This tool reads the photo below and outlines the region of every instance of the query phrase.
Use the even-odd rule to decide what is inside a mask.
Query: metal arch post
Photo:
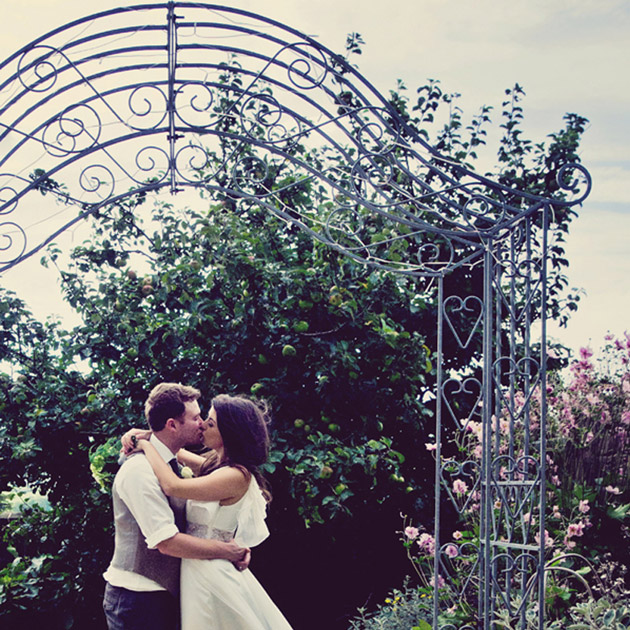
[[[540,372],[541,380],[540,384],[541,396],[540,429],[540,510],[540,553],[538,580],[538,630],[544,630],[545,624],[545,574],[544,557],[546,546],[546,506],[547,496],[546,477],[547,461],[546,454],[547,432],[547,301],[547,294],[548,240],[550,213],[549,205],[545,204],[542,217],[543,224],[542,231],[542,247],[543,253],[541,269],[542,283],[541,294],[541,338],[540,361],[541,365]]]
[[[493,349],[493,292],[492,288],[494,259],[491,250],[493,242],[489,241],[486,245],[484,260],[483,298],[484,306],[483,347],[483,374],[482,383],[483,389],[482,434],[483,438],[482,449],[482,468],[480,533],[479,537],[481,542],[481,572],[480,591],[479,595],[482,600],[481,612],[484,630],[490,629],[491,608],[493,604],[491,595],[493,590],[492,581],[491,513],[492,507],[491,477],[492,461],[492,395],[493,387],[492,383]]]
[[[177,186],[176,163],[176,141],[182,137],[176,133],[175,79],[177,66],[177,16],[175,13],[175,2],[169,1],[167,8],[167,53],[168,61],[167,65],[168,79],[168,90],[167,101],[168,123],[169,160],[170,180],[170,190],[171,194],[176,194],[180,190]]]
[[[435,550],[434,558],[433,611],[433,630],[438,630],[439,600],[438,582],[437,578],[440,570],[439,560],[441,515],[441,472],[440,463],[442,459],[442,404],[443,366],[444,300],[444,276],[439,276],[438,281],[437,347],[437,373],[435,394],[436,406],[436,428],[435,432],[436,446],[435,486],[434,491],[434,528]]]

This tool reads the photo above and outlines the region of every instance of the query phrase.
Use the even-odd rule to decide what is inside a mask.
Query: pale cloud
[[[630,208],[630,199],[628,193],[630,181],[630,164],[626,163],[625,165],[615,165],[605,166],[593,165],[588,168],[593,181],[593,186],[591,195],[588,201],[588,205],[600,203],[626,203]],[[626,242],[626,252],[629,250]],[[626,236],[630,237],[630,233]]]

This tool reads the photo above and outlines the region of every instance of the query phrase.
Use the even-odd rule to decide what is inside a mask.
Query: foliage
[[[600,630],[605,627],[611,630],[626,630],[630,625],[630,607],[627,603],[612,602],[607,599],[603,598],[599,600],[590,599],[585,602],[576,604],[568,612],[568,623],[555,622],[550,626],[550,630]]]
[[[410,586],[407,579],[400,590],[395,590],[386,597],[384,603],[377,606],[375,610],[369,613],[363,608],[359,609],[357,616],[350,623],[349,630],[432,630],[433,600],[431,594],[426,589]]]
[[[568,610],[565,618],[553,621],[545,626],[549,630],[599,630],[606,628],[613,630],[626,630],[630,625],[630,608],[627,602],[611,601],[607,598],[595,599],[590,597],[583,601],[573,604]],[[534,609],[528,608],[525,617],[525,627],[521,623],[515,624],[511,619],[507,610],[498,610],[495,626],[503,630],[535,630],[539,627]]]
[[[52,568],[54,557],[49,554],[30,558],[16,557],[0,571],[0,606],[4,608],[12,608],[16,610],[25,610],[32,605],[33,600],[41,603],[42,608],[46,608],[52,602],[59,599],[63,599],[63,595],[69,590],[69,576],[62,573],[53,573]]]
[[[95,448],[91,450],[89,454],[90,470],[94,479],[103,493],[109,494],[114,477],[118,469],[120,456],[121,444],[118,435],[110,438],[104,443],[100,444]]]
[[[111,515],[106,487],[116,464],[116,437],[131,425],[142,424],[142,406],[148,390],[161,380],[183,381],[201,388],[206,402],[216,392],[246,392],[271,401],[274,448],[266,468],[275,493],[271,517],[278,540],[294,540],[303,548],[319,526],[337,540],[343,531],[358,545],[349,516],[364,524],[364,538],[373,544],[374,516],[422,509],[431,494],[433,460],[422,454],[432,410],[427,394],[434,388],[436,339],[434,289],[411,278],[394,276],[345,259],[284,220],[247,201],[220,192],[186,210],[143,194],[121,200],[93,215],[93,237],[72,251],[69,264],[54,246],[43,263],[58,267],[65,298],[82,318],[82,324],[68,332],[56,321],[36,322],[16,295],[2,291],[0,303],[0,357],[9,372],[0,376],[0,456],[5,464],[0,472],[0,488],[26,485],[45,494],[54,510],[44,517],[36,511],[6,528],[2,535],[20,559],[2,569],[11,586],[5,614],[27,607],[34,592],[20,586],[16,566],[39,577],[41,587],[73,578],[56,599],[40,594],[39,607],[59,605],[72,613],[64,622],[77,628],[100,622],[101,577],[111,553]],[[522,89],[517,86],[504,104],[504,134],[498,158],[501,182],[538,194],[556,193],[555,177],[564,161],[575,160],[585,120],[572,114],[548,146],[523,140],[520,129]],[[404,133],[427,138],[443,153],[455,179],[463,175],[457,164],[474,164],[491,119],[488,107],[464,129],[456,99],[433,82],[417,90],[417,103],[411,103],[401,83],[389,101],[407,123]],[[336,566],[326,568],[331,575],[323,580],[310,568],[318,549],[303,565],[301,579],[285,587],[286,611],[309,579],[336,599],[347,583]],[[553,278],[549,296],[554,316],[562,319],[575,304],[561,272],[567,265],[560,242],[552,251]],[[209,167],[249,154],[252,148],[230,137],[230,126],[239,123],[226,116],[223,144],[208,151]],[[215,107],[228,112],[239,94],[238,78],[225,66],[225,90]],[[286,187],[284,207],[305,205],[314,192],[307,185]],[[288,164],[267,174],[268,189],[281,191],[295,175]],[[449,289],[461,293],[480,280],[474,273],[460,272],[448,279]],[[357,579],[368,573],[371,561],[356,549],[352,556]],[[447,369],[461,370],[469,364],[474,348],[453,355]],[[327,156],[324,148],[303,159],[322,168]],[[572,212],[555,216],[558,233],[566,231]],[[348,41],[348,52],[360,53],[361,38],[355,34]],[[432,139],[431,129],[446,108],[445,122]],[[278,545],[274,561],[281,567],[283,550]],[[375,217],[372,237],[382,238]]]

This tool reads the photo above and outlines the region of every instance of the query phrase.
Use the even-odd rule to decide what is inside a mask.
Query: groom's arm
[[[238,545],[234,541],[228,542],[198,538],[184,533],[178,533],[171,537],[162,541],[156,545],[157,549],[163,554],[179,558],[200,559],[224,559],[234,563],[241,563],[247,555],[249,557],[249,550]]]
[[[179,532],[175,523],[173,512],[153,472],[145,458],[134,458],[123,465],[128,467],[127,474],[118,481],[118,494],[128,507],[145,538],[147,546],[151,549],[157,548],[163,554],[179,558],[202,559],[223,559],[233,562],[238,569],[245,569],[249,563],[249,550],[238,545],[232,541],[228,542],[199,538]]]

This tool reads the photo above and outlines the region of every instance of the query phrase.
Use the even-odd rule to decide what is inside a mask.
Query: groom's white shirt
[[[114,484],[120,497],[133,515],[145,539],[147,546],[153,549],[161,542],[170,538],[178,533],[173,512],[146,457],[141,455],[128,458],[115,477]],[[110,585],[134,591],[148,591],[165,590],[161,585],[142,575],[110,566],[104,574],[105,579]],[[166,463],[173,458],[172,452],[153,434],[150,440]]]

